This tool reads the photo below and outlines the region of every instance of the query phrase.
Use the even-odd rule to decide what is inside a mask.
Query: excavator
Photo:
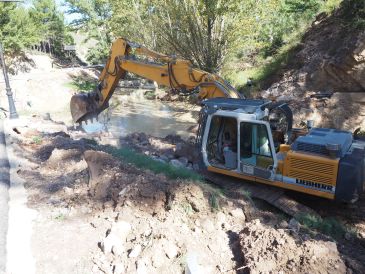
[[[71,99],[70,105],[72,118],[76,124],[96,117],[106,109],[120,79],[124,78],[128,72],[153,81],[174,91],[185,95],[196,94],[200,100],[201,108],[196,143],[203,167],[210,172],[227,175],[248,181],[256,182],[342,202],[355,202],[365,188],[365,142],[350,132],[327,128],[314,128],[309,126],[305,129],[293,129],[293,114],[287,103],[256,99],[246,99],[226,81],[217,75],[194,68],[190,61],[162,54],[122,38],[118,38],[113,42],[108,60],[100,76],[96,90],[86,94],[76,94]]]

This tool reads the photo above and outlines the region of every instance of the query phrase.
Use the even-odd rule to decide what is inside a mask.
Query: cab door
[[[263,121],[240,121],[239,126],[239,166],[241,173],[252,175],[266,179],[273,179],[277,165],[277,161],[273,139],[269,125]]]

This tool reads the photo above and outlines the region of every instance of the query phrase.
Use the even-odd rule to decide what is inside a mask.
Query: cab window
[[[217,115],[212,118],[208,137],[207,142],[207,148],[208,160],[211,165],[222,168],[231,169],[235,169],[237,165],[237,140],[238,124],[236,119],[231,117],[226,117]]]
[[[240,127],[240,159],[243,164],[261,167],[266,169],[273,165],[273,158],[271,149],[270,142],[268,135],[267,128],[264,124],[258,124],[245,122],[241,122]]]

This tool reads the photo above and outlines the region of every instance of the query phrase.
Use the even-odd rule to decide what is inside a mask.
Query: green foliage
[[[188,0],[184,1],[170,0],[161,1],[155,0],[151,1],[141,0],[118,0],[112,2],[113,15],[110,23],[113,33],[117,36],[127,37],[133,41],[142,43],[154,49],[171,54],[176,54],[190,61],[196,66],[210,72],[219,70],[232,42],[235,38],[233,21],[236,16],[236,9],[240,4],[236,1],[210,0]]]
[[[71,75],[72,80],[71,82],[67,84],[67,86],[77,91],[77,92],[84,93],[90,92],[95,90],[96,87],[98,82],[97,78],[94,78],[85,72],[81,72],[80,74],[75,75]]]
[[[310,12],[308,13],[313,14],[315,13],[319,10],[320,6],[320,2],[323,2],[319,0],[285,0],[285,6],[287,11],[291,13],[305,13]]]
[[[110,47],[112,40],[112,36],[110,27],[111,13],[111,6],[114,1],[102,0],[65,0],[68,7],[68,13],[77,16],[77,19],[73,20],[70,25],[73,30],[83,30],[87,35],[86,41],[93,39],[97,41],[97,43],[95,47],[89,50],[87,57],[88,62],[95,64],[105,63],[108,56]]]
[[[339,6],[342,1],[343,0],[327,0],[326,2],[325,0],[320,9],[320,12],[326,12],[324,13],[328,14],[332,13],[335,9],[339,7]]]
[[[26,47],[28,47],[37,42],[37,36],[34,36],[33,33],[37,33],[37,29],[32,22],[26,9],[19,7],[13,3],[0,3],[0,39],[4,46],[6,52],[15,53],[15,54],[19,52]]]
[[[107,40],[103,40],[98,43],[93,48],[89,49],[87,54],[86,58],[89,63],[94,65],[97,64],[102,64],[106,63],[107,59],[109,55],[110,49],[110,43],[107,43]]]
[[[322,233],[332,237],[335,239],[340,239],[344,237],[346,233],[354,234],[354,231],[350,229],[336,219],[331,217],[327,218],[322,218],[318,216],[307,214],[299,214],[296,218],[302,225],[308,229],[313,229],[321,232]]]
[[[55,0],[32,0],[32,6],[26,7],[12,3],[0,3],[0,38],[7,53],[15,54],[17,55],[25,49],[44,41],[47,41],[52,47],[52,52],[58,55],[62,55],[62,46],[65,41],[70,42],[73,40],[65,27],[62,14],[57,9]]]
[[[219,194],[218,196],[216,192],[211,192],[209,196],[209,203],[211,207],[212,211],[218,211],[220,209],[219,200]]]
[[[37,145],[43,144],[42,143],[42,137],[40,136],[34,136],[32,139],[33,143]]]
[[[102,63],[108,55],[110,44],[114,37],[124,37],[132,41],[140,43],[158,51],[170,54],[176,54],[192,62],[195,66],[210,72],[220,72],[236,85],[242,86],[250,76],[259,81],[267,79],[278,69],[282,67],[290,56],[290,48],[294,48],[299,41],[296,37],[308,27],[318,13],[323,12],[330,13],[341,4],[342,0],[248,0],[244,1],[230,0],[226,1],[220,0],[118,0],[111,1],[103,0],[66,0],[70,8],[70,13],[80,14],[80,18],[74,21],[73,25],[87,30],[89,36],[98,40],[97,46],[89,51],[88,58],[90,63]],[[358,7],[355,13],[361,15],[362,7],[354,0],[344,0],[350,7]],[[355,23],[361,27],[363,21],[359,15]]]
[[[57,55],[61,55],[63,50],[63,45],[65,41],[70,42],[71,36],[68,34],[64,24],[64,19],[62,14],[57,9],[55,0],[35,0],[32,7],[29,12],[32,19],[34,23],[37,27],[37,35],[40,41],[48,41],[53,48],[53,52]]]
[[[150,157],[143,154],[140,154],[128,148],[117,148],[109,146],[104,147],[104,151],[123,161],[124,162],[132,164],[137,167],[150,170],[157,174],[161,173],[172,179],[188,179],[196,181],[200,181],[202,180],[201,176],[194,172],[185,168],[176,168],[170,164],[164,163],[157,161]]]

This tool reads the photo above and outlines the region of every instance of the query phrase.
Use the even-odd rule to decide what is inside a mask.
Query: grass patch
[[[209,202],[211,209],[211,211],[219,211],[220,209],[219,201],[220,199],[220,195],[216,192],[211,192],[209,196]]]
[[[321,218],[321,217],[308,214],[299,214],[299,215],[295,217],[305,228],[309,229],[313,229],[318,231],[335,239],[339,239],[344,238],[345,234],[348,233],[355,235],[355,231],[354,230],[349,228],[343,224],[338,220],[335,218],[331,217],[325,218]]]
[[[60,221],[64,221],[66,218],[67,217],[63,214],[60,214],[56,216],[55,219],[55,220]]]
[[[253,86],[250,87],[246,85],[239,86],[238,89],[240,92],[247,96],[251,96],[253,94],[257,91],[261,90],[267,81],[281,70],[287,66],[295,54],[297,47],[300,42],[300,38],[299,37],[292,42],[281,48],[278,53],[269,58],[264,61],[262,61],[260,65],[248,71],[247,72],[248,77],[252,79]]]
[[[109,146],[102,149],[106,152],[121,160],[121,161],[135,165],[137,167],[150,170],[157,174],[165,174],[168,178],[173,179],[187,179],[199,182],[203,182],[203,178],[198,174],[193,171],[186,168],[179,168],[175,167],[170,164],[157,161],[154,159],[146,155],[138,153],[133,150],[129,148],[117,148]]]
[[[97,86],[97,79],[91,76],[85,72],[81,72],[80,74],[70,76],[72,80],[72,81],[66,84],[65,86],[74,90],[75,90],[80,93],[87,93],[95,90]]]
[[[37,145],[43,144],[42,143],[42,137],[40,136],[35,136],[32,138],[32,142]]]

